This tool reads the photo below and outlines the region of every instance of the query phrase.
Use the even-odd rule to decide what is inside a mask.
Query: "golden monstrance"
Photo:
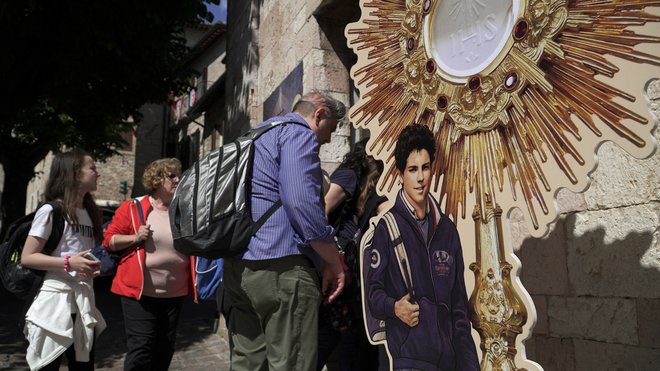
[[[397,176],[392,153],[396,139],[406,125],[416,122],[427,125],[434,134],[437,146],[432,193],[441,202],[444,212],[460,225],[471,210],[474,222],[473,245],[464,244],[465,253],[475,245],[470,266],[475,275],[470,300],[472,324],[480,336],[481,370],[542,369],[538,364],[526,358],[522,341],[529,336],[535,317],[534,304],[518,278],[519,263],[505,240],[501,216],[516,207],[526,211],[527,221],[534,236],[541,237],[558,215],[553,199],[560,187],[581,193],[589,186],[589,174],[595,167],[598,144],[612,140],[638,159],[653,154],[655,143],[652,134],[654,123],[627,107],[636,97],[611,83],[619,75],[622,64],[657,67],[660,63],[658,49],[643,48],[658,41],[659,1],[624,0],[360,0],[361,19],[346,28],[347,41],[359,58],[351,72],[361,98],[351,111],[351,121],[358,127],[370,129],[369,152],[387,165],[378,185],[383,193],[391,192]]]

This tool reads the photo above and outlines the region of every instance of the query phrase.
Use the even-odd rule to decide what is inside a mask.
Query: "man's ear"
[[[319,122],[326,117],[326,111],[325,107],[318,107],[314,112],[314,118],[318,120],[318,122]]]

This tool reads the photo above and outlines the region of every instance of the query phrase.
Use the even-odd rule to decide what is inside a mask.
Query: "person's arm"
[[[326,218],[343,202],[348,198],[348,195],[340,185],[331,182],[330,188],[325,196],[325,212]]]
[[[116,211],[111,222],[104,233],[104,239],[103,244],[106,249],[110,251],[121,251],[145,240],[152,234],[152,230],[148,224],[140,226],[136,232],[134,228],[132,214],[132,200],[128,200],[123,203]]]
[[[353,196],[357,190],[358,182],[356,174],[354,171],[346,167],[340,167],[335,170],[330,178],[331,183],[329,189],[324,198],[325,204],[325,215],[329,218],[330,214],[345,201]]]
[[[69,271],[75,271],[86,276],[91,277],[98,275],[100,267],[100,263],[83,256],[90,250],[81,252],[68,258],[62,257],[51,256],[43,253],[44,248],[52,231],[52,222],[51,217],[52,211],[52,207],[45,205],[37,211],[32,223],[32,227],[24,245],[21,256],[21,264],[29,268],[47,271],[53,271],[65,269],[67,263],[69,267]]]
[[[451,294],[452,321],[454,334],[453,339],[453,345],[457,355],[458,369],[465,371],[478,371],[479,367],[478,358],[474,341],[471,335],[471,324],[469,318],[467,294],[464,279],[464,265],[461,244],[456,228],[452,225],[452,232],[450,238],[449,245],[454,247],[455,254],[454,256],[456,264],[454,283]]]
[[[150,224],[140,225],[136,234],[116,234],[110,239],[109,246],[112,251],[120,251],[137,244],[148,239],[152,235],[153,231],[150,226]]]
[[[365,289],[368,296],[368,303],[372,314],[375,318],[384,319],[396,317],[410,327],[414,327],[418,325],[419,319],[420,308],[418,303],[414,303],[408,293],[400,297],[391,297],[386,289],[385,284],[388,273],[392,268],[389,264],[397,264],[393,245],[385,223],[382,219],[375,232],[370,256],[365,256],[364,259],[370,259],[370,265],[367,273]]]
[[[339,258],[338,250],[333,237],[334,229],[328,225],[321,199],[322,176],[318,154],[318,145],[315,135],[311,130],[294,125],[282,129],[280,140],[280,171],[278,175],[280,194],[283,207],[296,233],[319,254],[323,262],[321,267],[322,287],[324,294],[329,294],[328,301],[334,300],[344,288],[344,273]]]
[[[65,269],[65,263],[66,257],[58,257],[47,255],[42,252],[46,244],[47,239],[32,236],[28,236],[25,243],[21,256],[21,264],[29,268],[46,271],[55,271]],[[77,272],[85,278],[92,278],[98,276],[100,272],[100,262],[85,257],[85,254],[91,250],[85,250],[68,258],[69,272]]]
[[[327,297],[327,301],[331,302],[340,294],[344,287],[345,281],[345,274],[339,258],[336,242],[310,241],[310,245],[319,255],[323,261],[323,266],[321,267],[322,289],[322,293]]]

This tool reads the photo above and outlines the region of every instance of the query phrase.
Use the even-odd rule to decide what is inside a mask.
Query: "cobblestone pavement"
[[[225,371],[230,369],[228,344],[224,335],[226,331],[223,325],[216,331],[217,324],[225,322],[216,320],[215,301],[205,301],[195,305],[190,297],[184,304],[179,325],[177,340],[177,348],[169,370],[214,370]],[[96,370],[122,370],[126,350],[120,301],[117,296],[109,292],[109,279],[99,278],[95,284],[97,306],[103,314],[108,326],[96,341]],[[0,370],[28,370],[25,355],[27,343],[17,327],[25,305],[4,290],[0,284]],[[63,361],[62,370],[68,370]]]

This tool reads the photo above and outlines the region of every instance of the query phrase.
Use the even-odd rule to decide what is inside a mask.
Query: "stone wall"
[[[259,54],[260,0],[248,0],[244,1],[228,1],[227,33],[227,54],[226,58],[227,78],[226,83],[227,119],[222,130],[223,142],[232,141],[251,127],[257,124],[259,119],[257,112],[256,98],[260,84],[258,80]]]
[[[350,11],[337,13],[332,5],[348,3],[344,1],[322,1],[318,0],[298,1],[282,1],[266,0],[262,2],[243,2],[235,4],[229,3],[227,46],[227,102],[235,102],[236,107],[229,112],[224,140],[232,140],[247,123],[252,127],[270,116],[270,112],[264,113],[264,102],[269,101],[293,100],[288,96],[279,100],[282,89],[282,84],[302,63],[302,87],[298,94],[313,90],[326,91],[350,106],[350,65],[346,61],[349,53],[343,33]],[[339,126],[333,136],[331,144],[322,146],[320,156],[324,169],[330,173],[349,149],[351,134],[350,124],[346,123]],[[280,107],[285,112],[289,112],[292,106]],[[348,8],[357,10],[357,3]]]
[[[94,197],[98,200],[122,201],[131,197],[131,193],[134,185],[133,183],[135,164],[135,150],[131,151],[120,151],[120,154],[110,157],[104,162],[97,161],[97,168],[100,175],[97,190]],[[119,192],[119,182],[126,181],[128,186],[126,195]]]
[[[598,151],[599,166],[593,174],[591,187],[581,195],[563,189],[556,198],[562,215],[546,237],[541,239],[529,237],[521,221],[522,212],[515,211],[510,215],[513,246],[522,262],[521,281],[535,301],[538,320],[531,338],[526,342],[527,357],[537,362],[546,370],[660,370],[660,323],[657,318],[660,313],[660,245],[658,241],[660,228],[660,150],[648,159],[637,160],[612,143],[605,143]],[[648,88],[649,106],[657,119],[660,113],[660,82],[656,80]],[[660,134],[656,129],[655,138],[660,140]]]

